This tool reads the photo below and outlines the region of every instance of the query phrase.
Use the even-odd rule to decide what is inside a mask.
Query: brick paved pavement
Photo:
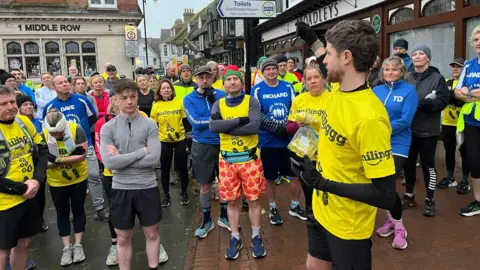
[[[472,195],[457,195],[454,189],[444,190],[437,190],[436,196],[437,206],[437,217],[429,218],[422,215],[425,191],[420,168],[417,174],[417,183],[415,194],[419,205],[415,208],[404,211],[404,222],[408,232],[408,248],[402,251],[394,250],[391,246],[392,238],[383,239],[373,235],[373,266],[375,270],[406,270],[423,269],[427,270],[458,269],[471,270],[480,269],[480,220],[479,216],[468,218],[463,217],[457,214],[458,209],[466,205],[472,199]],[[224,256],[230,236],[228,231],[217,226],[205,240],[191,239],[184,269],[305,269],[307,246],[305,223],[288,215],[289,198],[287,185],[283,183],[277,189],[277,201],[284,224],[280,227],[270,225],[267,219],[267,214],[262,215],[262,235],[267,252],[267,256],[262,259],[253,259],[250,246],[251,230],[247,213],[242,213],[240,220],[242,228],[241,235],[245,246],[242,250],[238,259],[234,261],[227,261]],[[437,153],[437,165],[440,180],[445,174],[442,147],[440,142]],[[381,225],[386,216],[384,210],[378,210],[377,227]],[[218,203],[214,203],[212,210],[213,217],[218,217]],[[404,189],[399,180],[397,187],[398,192],[403,195]],[[200,216],[198,210],[194,223],[195,227],[200,221]],[[264,208],[268,205],[264,196],[262,200]],[[457,168],[457,180],[461,170]]]

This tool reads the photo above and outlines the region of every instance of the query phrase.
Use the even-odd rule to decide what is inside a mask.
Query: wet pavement
[[[37,265],[35,269],[42,270],[71,269],[80,270],[117,269],[119,267],[107,267],[105,263],[111,244],[110,234],[108,224],[104,222],[94,220],[94,213],[92,207],[90,195],[88,195],[86,200],[87,222],[86,231],[83,238],[83,244],[86,257],[84,262],[66,267],[60,267],[60,261],[63,245],[61,240],[57,233],[55,210],[47,187],[47,202],[45,216],[46,221],[49,227],[48,231],[35,237],[32,241],[30,253],[31,257],[36,261]],[[192,225],[193,213],[196,201],[195,197],[190,196],[190,204],[186,206],[180,205],[180,185],[179,183],[171,187],[172,202],[169,208],[164,208],[163,218],[160,224],[160,230],[161,242],[164,246],[167,252],[169,259],[167,263],[161,265],[158,269],[183,269],[184,267],[188,242],[191,238],[192,234]],[[148,269],[147,258],[145,251],[145,238],[138,222],[134,230],[133,243],[133,247],[132,270],[141,269]]]

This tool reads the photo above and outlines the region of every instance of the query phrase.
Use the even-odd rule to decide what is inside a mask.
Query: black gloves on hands
[[[303,40],[304,40],[307,45],[311,46],[319,39],[318,37],[310,26],[304,22],[298,22],[294,25],[296,25],[296,32],[299,37]]]
[[[71,156],[76,155],[81,155],[85,154],[86,151],[85,150],[82,146],[77,146],[74,151],[73,150],[71,154],[70,154]]]
[[[241,117],[239,118],[240,122],[241,127],[242,126],[248,124],[250,122],[249,117]]]
[[[211,119],[214,120],[223,120],[222,116],[221,116],[220,112],[218,112],[214,114],[211,114]]]
[[[320,172],[318,172],[310,158],[306,154],[303,158],[303,161],[299,161],[291,157],[292,162],[291,167],[294,173],[308,186],[315,189],[320,190],[324,190],[327,180],[323,178]]]
[[[282,139],[286,140],[287,138],[288,140],[289,136],[287,132],[286,127],[284,125],[280,125],[282,126],[279,126],[277,130],[275,132],[276,135]]]
[[[47,158],[48,160],[48,162],[52,163],[56,163],[55,162],[57,158],[56,156],[50,153],[49,153]]]

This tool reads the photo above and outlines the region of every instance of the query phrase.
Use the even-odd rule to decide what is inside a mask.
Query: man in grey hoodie
[[[117,234],[117,249],[119,266],[121,270],[130,269],[132,257],[132,244],[131,240],[135,223],[135,216],[137,216],[146,237],[146,251],[150,269],[157,269],[159,262],[165,262],[169,258],[160,243],[158,224],[162,218],[162,211],[159,190],[157,186],[156,175],[154,169],[160,161],[161,145],[158,136],[158,127],[152,120],[139,114],[137,108],[138,102],[137,85],[129,79],[118,79],[114,87],[114,96],[119,107],[119,115],[105,124],[101,130],[100,153],[106,168],[112,170],[113,176],[111,206],[111,220]]]

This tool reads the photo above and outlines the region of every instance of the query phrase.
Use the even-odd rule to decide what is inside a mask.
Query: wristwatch
[[[467,95],[470,99],[472,96],[471,91],[473,90],[470,88],[468,88]]]

